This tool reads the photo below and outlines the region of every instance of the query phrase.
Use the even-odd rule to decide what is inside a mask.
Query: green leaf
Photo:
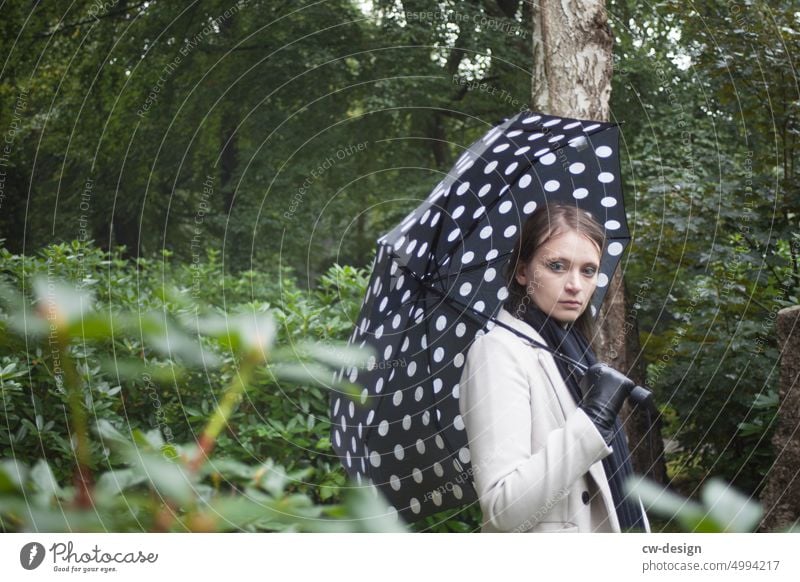
[[[22,491],[28,478],[28,468],[24,465],[13,459],[5,459],[0,462],[0,493],[15,491]]]
[[[720,527],[725,532],[753,532],[757,527],[763,514],[760,504],[739,492],[719,478],[713,478],[702,487],[701,498],[708,511],[710,516]]]
[[[36,490],[34,497],[36,505],[40,507],[46,507],[54,497],[62,496],[63,492],[58,484],[52,471],[48,463],[41,458],[31,469],[30,476]]]

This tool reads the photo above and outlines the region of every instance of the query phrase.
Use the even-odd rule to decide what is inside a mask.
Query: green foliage
[[[676,521],[680,524],[681,531],[696,533],[747,533],[756,531],[763,515],[763,510],[759,503],[718,478],[712,478],[703,485],[699,502],[686,499],[670,491],[664,489],[646,478],[631,477],[625,484],[627,494],[639,496],[648,512]],[[786,530],[790,532],[798,532],[798,524]]]
[[[234,297],[245,288],[267,289],[252,273],[237,282],[211,268],[202,273],[171,266],[167,255],[161,263],[142,259],[130,264],[90,246],[76,243],[50,246],[37,257],[22,257],[2,251],[2,318],[4,350],[0,374],[6,421],[0,429],[0,441],[11,456],[0,467],[0,511],[3,529],[15,531],[326,531],[397,530],[376,492],[351,486],[330,447],[326,389],[354,390],[347,382],[335,384],[332,372],[346,361],[360,365],[368,355],[336,341],[348,328],[344,320],[326,322],[325,315],[343,309],[340,302],[363,293],[364,273],[354,269],[332,268],[319,292],[305,297],[288,284],[289,297],[273,296],[283,309],[269,310],[267,301],[240,303],[228,314],[221,303],[227,281]],[[214,302],[201,307],[182,290],[199,275],[200,287]],[[20,292],[31,279],[34,283],[32,298]],[[90,438],[89,425],[94,426],[97,438]]]

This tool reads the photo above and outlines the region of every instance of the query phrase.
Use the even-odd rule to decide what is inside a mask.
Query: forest
[[[379,237],[393,229],[430,194],[470,144],[508,117],[537,106],[532,96],[544,73],[533,64],[535,4],[526,0],[191,0],[80,0],[66,4],[16,0],[1,4],[0,133],[0,382],[3,404],[0,432],[0,531],[477,531],[482,516],[476,503],[405,525],[385,518],[380,499],[350,482],[331,444],[330,389],[364,300]],[[656,486],[701,505],[716,484],[753,513],[777,458],[772,441],[780,409],[781,348],[775,328],[779,310],[800,303],[800,182],[796,176],[800,130],[800,12],[792,1],[737,0],[701,2],[610,0],[604,4],[613,42],[609,120],[620,126],[620,163],[630,240],[619,266],[628,302],[625,332],[638,338],[625,370],[653,391],[661,423],[650,461],[635,467]],[[674,501],[681,511],[652,513],[652,531],[733,531],[724,519]],[[759,516],[742,528],[753,532]]]

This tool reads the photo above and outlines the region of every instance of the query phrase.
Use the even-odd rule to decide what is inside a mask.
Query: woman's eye
[[[556,261],[552,262],[551,261],[548,265],[551,270],[555,271],[559,271],[563,270],[563,263]]]
[[[584,275],[591,277],[597,274],[597,269],[593,267],[587,267],[585,268],[584,269]]]

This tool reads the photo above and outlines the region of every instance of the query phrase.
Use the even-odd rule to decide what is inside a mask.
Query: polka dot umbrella
[[[397,516],[409,522],[476,501],[467,438],[458,406],[460,372],[472,340],[498,323],[493,318],[508,293],[502,273],[523,223],[539,204],[556,201],[573,203],[590,212],[605,227],[608,240],[601,262],[598,286],[591,308],[594,314],[602,301],[610,278],[629,239],[621,192],[618,149],[619,134],[617,125],[557,117],[525,111],[499,124],[470,146],[425,201],[414,210],[398,226],[379,239],[371,277],[350,345],[371,346],[375,354],[364,367],[346,366],[336,373],[336,380],[347,378],[362,389],[358,398],[334,391],[331,396],[331,441],[346,470],[357,483],[372,483],[382,492]]]

